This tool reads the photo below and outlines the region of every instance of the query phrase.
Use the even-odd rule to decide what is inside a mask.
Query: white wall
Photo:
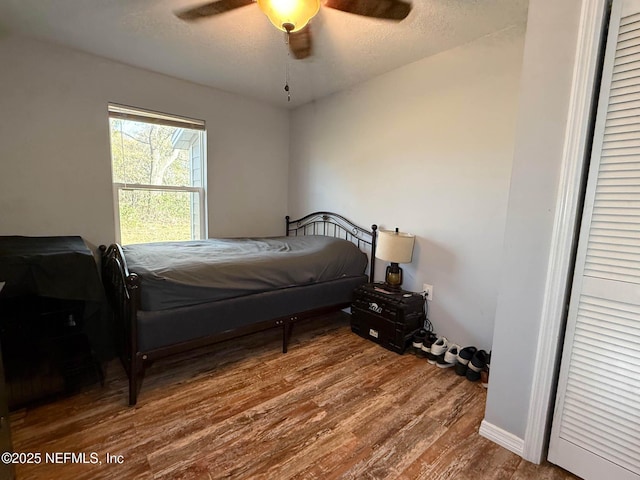
[[[398,227],[417,236],[412,264],[403,266],[405,274],[404,288],[420,291],[424,282],[434,285],[434,300],[429,314],[437,332],[460,344],[491,348],[514,138],[514,130],[525,26],[515,26],[463,46],[400,68],[349,90],[306,105],[294,111],[291,120],[289,211],[294,215],[325,209],[340,212],[364,226],[375,223],[384,229]],[[386,264],[378,260],[377,267],[380,280]]]
[[[558,187],[562,163],[578,32],[582,1],[559,2],[552,0],[530,0],[523,68],[523,79],[505,237],[504,256],[498,260],[503,264],[496,314],[493,357],[491,367],[491,384],[488,393],[485,422],[499,431],[504,431],[522,440],[526,434],[536,352],[542,317],[542,308],[546,285],[554,218],[558,202]]]
[[[112,196],[107,103],[112,102],[206,120],[208,133],[208,182],[209,232],[211,236],[267,235],[283,233],[287,202],[289,112],[245,98],[37,41],[10,36],[0,40],[0,235],[81,235],[92,245],[111,242],[114,238],[114,218]]]

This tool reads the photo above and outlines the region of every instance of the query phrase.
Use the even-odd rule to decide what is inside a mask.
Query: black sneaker
[[[421,357],[425,358],[429,358],[431,347],[433,343],[437,340],[437,335],[433,332],[428,332],[423,342],[422,351],[420,355]]]
[[[481,371],[486,367],[488,359],[488,355],[486,351],[482,350],[476,351],[476,353],[468,363],[468,368],[466,374],[466,378],[471,381],[476,381],[480,380],[481,376]]]
[[[457,375],[461,376],[465,376],[467,372],[469,362],[473,357],[477,351],[477,348],[473,346],[467,346],[469,347],[462,348],[458,354],[457,358],[457,362],[455,366],[455,371]]]
[[[411,352],[418,356],[422,356],[422,348],[424,340],[428,332],[424,329],[420,329],[413,334],[412,341],[412,347]]]

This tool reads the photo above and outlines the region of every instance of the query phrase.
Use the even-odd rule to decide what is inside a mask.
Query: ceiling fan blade
[[[176,12],[176,16],[181,19],[189,21],[196,20],[223,13],[235,9],[254,3],[254,0],[220,0],[208,3],[192,8]]]
[[[309,57],[312,52],[312,40],[310,24],[307,24],[303,29],[289,34],[289,46],[290,50],[296,59],[303,59]]]
[[[412,8],[411,4],[401,0],[327,0],[325,6],[331,8],[358,15],[383,19],[394,20],[399,21],[403,19],[408,15]]]

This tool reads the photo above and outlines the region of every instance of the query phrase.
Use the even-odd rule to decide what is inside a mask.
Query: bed
[[[295,220],[286,217],[285,237],[210,239],[203,241],[159,243],[125,246],[118,245],[100,246],[103,284],[114,314],[118,352],[129,378],[129,405],[136,405],[145,370],[157,359],[206,345],[272,328],[282,328],[282,349],[285,354],[294,326],[298,321],[350,306],[353,290],[362,283],[373,280],[377,227],[373,224],[370,230],[361,227],[342,216],[331,212],[315,212]]]

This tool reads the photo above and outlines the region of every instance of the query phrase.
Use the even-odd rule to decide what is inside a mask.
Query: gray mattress
[[[350,242],[342,239],[322,236],[300,236],[295,237],[242,238],[230,239],[211,239],[200,241],[152,243],[127,246],[123,248],[129,270],[139,275],[141,282],[141,311],[157,311],[195,305],[304,285],[311,285],[351,277],[361,277],[366,269],[367,260],[366,255]]]

